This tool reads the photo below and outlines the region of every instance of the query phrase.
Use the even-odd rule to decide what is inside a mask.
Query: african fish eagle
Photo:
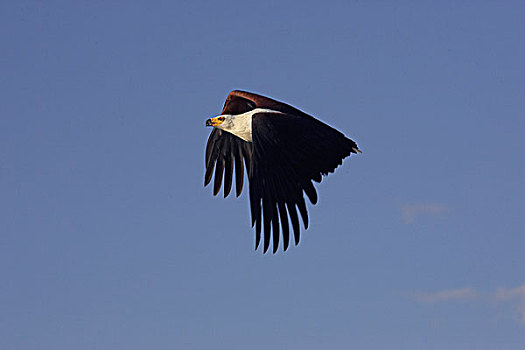
[[[299,210],[305,229],[308,229],[308,215],[303,195],[303,191],[314,205],[317,201],[317,193],[311,181],[321,182],[322,176],[333,172],[347,156],[361,152],[354,141],[346,137],[340,132],[309,115],[287,104],[256,94],[239,90],[230,92],[226,100],[221,115],[206,120],[206,126],[214,127],[207,142],[205,162],[205,186],[209,184],[214,173],[213,195],[218,195],[224,179],[224,197],[228,196],[231,190],[234,168],[237,197],[242,193],[245,166],[249,182],[249,194],[252,222],[252,228],[255,224],[255,250],[259,246],[261,239],[261,228],[264,227],[264,254],[268,250],[271,238],[273,241],[273,253],[277,251],[279,243],[281,225],[283,250],[287,250],[290,238],[289,217],[293,231],[295,244],[299,244],[300,228],[297,210]]]

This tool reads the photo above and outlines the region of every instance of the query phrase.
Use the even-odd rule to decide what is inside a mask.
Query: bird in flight
[[[213,195],[218,194],[224,181],[224,198],[231,192],[234,171],[237,197],[242,193],[245,166],[249,183],[249,195],[252,224],[255,228],[255,250],[260,246],[262,229],[265,254],[272,240],[274,254],[278,250],[281,226],[283,251],[288,249],[290,238],[289,222],[291,222],[295,244],[299,244],[300,228],[297,208],[306,230],[308,226],[308,213],[303,195],[303,191],[313,205],[317,203],[317,194],[312,182],[321,182],[323,176],[333,172],[349,154],[361,153],[356,143],[345,136],[340,132],[307,114],[287,104],[253,93],[236,90],[229,93],[220,115],[206,120],[206,126],[214,127],[207,141],[205,161],[205,187],[210,183],[214,174]]]

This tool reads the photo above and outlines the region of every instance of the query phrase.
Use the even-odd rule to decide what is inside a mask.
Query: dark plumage
[[[343,159],[351,154],[360,152],[355,142],[347,138],[340,132],[305,113],[291,106],[260,95],[242,91],[232,91],[227,97],[221,116],[207,120],[207,125],[215,126],[209,137],[206,149],[206,162],[205,185],[209,184],[215,172],[213,192],[217,196],[224,181],[224,198],[230,194],[235,168],[236,196],[242,193],[245,165],[248,174],[250,202],[252,221],[256,234],[255,245],[257,250],[261,240],[261,230],[264,234],[264,253],[268,250],[270,241],[273,240],[273,252],[277,252],[281,226],[283,248],[285,252],[289,245],[290,230],[289,225],[290,221],[293,231],[295,244],[299,244],[300,232],[298,209],[305,228],[308,229],[308,216],[303,191],[314,205],[317,201],[317,194],[312,181],[321,182],[322,176],[333,172],[341,164]],[[225,117],[232,118],[233,125],[239,125],[242,118],[251,118],[251,143],[227,131],[221,129]]]

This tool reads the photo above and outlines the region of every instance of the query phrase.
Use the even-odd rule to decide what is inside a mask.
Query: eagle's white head
[[[237,115],[220,115],[206,120],[206,126],[212,126],[218,129],[224,130],[248,142],[252,142],[252,119],[253,111],[251,111],[246,113]]]

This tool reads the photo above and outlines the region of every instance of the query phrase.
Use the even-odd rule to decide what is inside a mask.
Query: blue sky
[[[334,348],[385,349],[516,349],[525,347],[525,227],[524,223],[525,173],[525,56],[523,2],[367,2],[361,1],[245,2],[137,2],[3,1],[0,6],[0,337],[1,349],[307,349]],[[298,246],[272,256],[255,251],[246,192],[239,199],[215,197],[203,185],[205,143],[210,131],[203,121],[220,112],[225,97],[233,88],[254,91],[290,103],[332,125],[356,141],[364,153],[348,160],[318,186],[319,204],[309,207],[311,223]]]

